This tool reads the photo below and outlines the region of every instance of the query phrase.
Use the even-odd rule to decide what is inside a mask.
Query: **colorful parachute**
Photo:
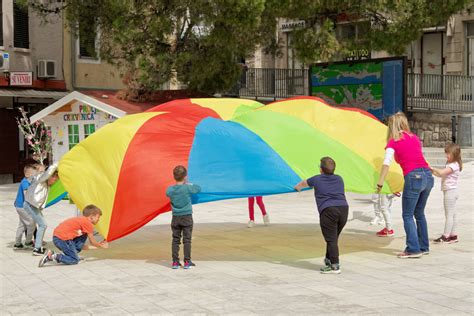
[[[187,99],[168,102],[141,114],[129,115],[103,127],[76,146],[61,159],[59,166],[59,172],[62,183],[76,205],[81,209],[88,204],[95,204],[103,210],[103,216],[96,229],[109,241],[122,237],[141,227],[161,213],[169,211],[170,205],[165,193],[166,188],[173,183],[172,170],[177,165],[188,166],[189,181],[202,186],[202,192],[195,196],[195,203],[258,195],[266,195],[290,192],[300,180],[319,173],[319,159],[324,156],[331,156],[337,162],[336,173],[344,178],[346,191],[363,193],[373,193],[384,154],[386,127],[371,115],[361,110],[330,107],[319,98],[301,97],[272,103],[265,106],[255,101],[239,99]],[[402,173],[398,165],[392,167],[383,189],[385,193],[400,191],[403,185]]]

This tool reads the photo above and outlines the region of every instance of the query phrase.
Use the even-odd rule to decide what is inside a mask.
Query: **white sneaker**
[[[248,223],[247,227],[250,228],[252,228],[254,225],[255,224],[254,221],[250,220]]]
[[[265,226],[266,225],[270,224],[270,222],[269,215],[267,214],[263,216],[263,221]]]

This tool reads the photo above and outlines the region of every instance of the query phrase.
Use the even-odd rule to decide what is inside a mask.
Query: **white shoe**
[[[265,226],[266,225],[270,224],[270,222],[269,215],[267,214],[263,216],[263,221]]]
[[[250,228],[252,228],[254,225],[255,224],[254,221],[250,220],[248,223],[247,227]]]

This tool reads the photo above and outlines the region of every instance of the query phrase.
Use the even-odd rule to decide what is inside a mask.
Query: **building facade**
[[[63,71],[63,58],[62,47],[63,27],[62,18],[58,16],[49,18],[48,24],[32,10],[22,6],[15,0],[0,0],[1,13],[0,30],[0,112],[2,123],[0,127],[0,141],[4,154],[0,155],[0,182],[4,183],[14,181],[14,174],[19,175],[22,163],[28,158],[28,154],[15,122],[15,118],[18,114],[17,107],[23,107],[29,114],[34,114],[67,94]]]

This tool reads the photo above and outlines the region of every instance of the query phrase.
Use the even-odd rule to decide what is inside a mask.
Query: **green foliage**
[[[42,14],[63,13],[69,27],[75,34],[86,34],[96,27],[100,33],[100,44],[99,53],[102,59],[126,69],[129,87],[138,91],[153,91],[177,74],[179,81],[198,91],[210,93],[227,90],[235,84],[241,71],[238,63],[241,58],[252,55],[258,46],[267,52],[276,55],[280,53],[281,46],[276,35],[279,22],[286,20],[306,20],[305,28],[292,31],[292,46],[300,60],[307,63],[337,59],[348,50],[362,48],[370,50],[386,50],[391,53],[401,54],[410,42],[420,37],[423,28],[444,24],[449,16],[473,4],[473,0],[283,0],[69,0],[45,5],[43,0],[22,0]],[[357,36],[341,36],[341,24],[359,24]]]

